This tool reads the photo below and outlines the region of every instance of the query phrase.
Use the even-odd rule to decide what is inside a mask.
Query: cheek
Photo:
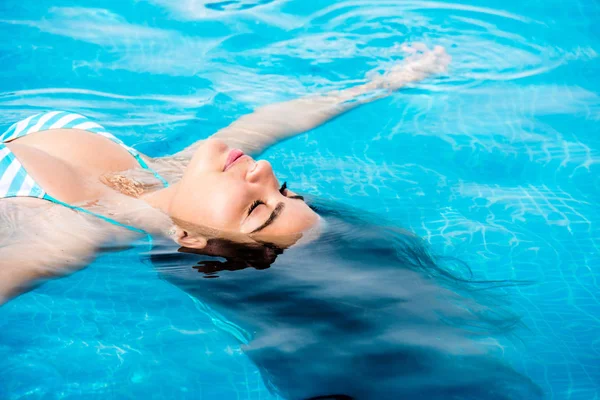
[[[243,208],[243,192],[235,185],[222,181],[212,181],[206,186],[202,194],[199,195],[194,205],[196,211],[194,217],[194,223],[212,228],[224,230],[238,230],[240,221],[243,213],[239,210]]]
[[[191,162],[200,170],[207,171],[221,171],[225,161],[225,156],[229,148],[224,142],[214,139],[206,139],[203,143],[196,151]]]

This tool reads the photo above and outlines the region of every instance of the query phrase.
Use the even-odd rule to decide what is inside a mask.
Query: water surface
[[[592,399],[600,396],[599,245],[599,91],[600,5],[592,0],[530,2],[324,1],[87,1],[5,1],[0,4],[0,93],[0,124],[5,126],[40,110],[63,109],[91,116],[138,149],[153,156],[174,152],[197,139],[206,137],[255,107],[312,93],[348,87],[389,66],[401,57],[400,44],[411,41],[445,46],[454,59],[448,77],[432,81],[354,111],[322,127],[273,148],[265,156],[294,190],[368,211],[424,237],[437,252],[466,260],[478,278],[530,280],[536,283],[507,290],[512,311],[524,316],[518,339],[500,343],[502,361],[540,386],[548,399]],[[256,364],[242,350],[239,339],[216,324],[201,302],[139,260],[138,248],[101,257],[87,270],[48,284],[11,302],[0,310],[0,398],[116,398],[143,397],[272,399]]]

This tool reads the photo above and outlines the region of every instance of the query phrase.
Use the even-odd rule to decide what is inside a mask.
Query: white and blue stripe
[[[25,170],[15,156],[5,145],[0,143],[0,198],[15,197],[29,197],[44,198],[46,195],[45,191],[39,186]]]
[[[0,141],[5,143],[16,139],[31,133],[54,129],[76,129],[83,130],[101,135],[120,145],[136,158],[140,155],[136,150],[126,145],[119,139],[107,131],[99,124],[90,120],[86,117],[79,114],[60,111],[50,111],[52,112],[41,113],[27,118],[14,124],[5,132],[0,137]]]

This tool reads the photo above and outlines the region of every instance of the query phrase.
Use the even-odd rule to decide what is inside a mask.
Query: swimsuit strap
[[[42,199],[58,204],[76,211],[79,211],[86,214],[94,216],[102,220],[119,227],[125,228],[131,231],[147,235],[149,241],[151,241],[151,235],[147,232],[141,229],[137,228],[133,226],[127,225],[98,213],[93,212],[81,207],[71,205],[67,203],[61,201],[51,196],[46,193]]]
[[[162,183],[164,187],[168,187],[169,183],[153,169],[149,167],[139,154],[138,154],[134,156],[142,168],[149,171]]]

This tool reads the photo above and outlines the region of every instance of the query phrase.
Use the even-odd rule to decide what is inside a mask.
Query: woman
[[[79,115],[56,111],[37,115],[16,123],[1,137],[0,154],[0,208],[4,222],[0,255],[0,304],[47,278],[68,273],[89,263],[102,245],[129,242],[137,234],[166,235],[185,248],[200,249],[206,247],[210,239],[218,237],[237,242],[269,242],[285,248],[294,243],[308,230],[316,226],[319,218],[297,195],[278,183],[268,161],[255,161],[246,154],[257,154],[276,142],[311,129],[355,107],[389,95],[404,86],[445,70],[450,59],[442,47],[430,50],[420,45],[404,48],[412,54],[400,65],[362,85],[344,90],[263,107],[217,132],[208,140],[200,141],[173,156],[150,158],[125,145],[101,126]]]

